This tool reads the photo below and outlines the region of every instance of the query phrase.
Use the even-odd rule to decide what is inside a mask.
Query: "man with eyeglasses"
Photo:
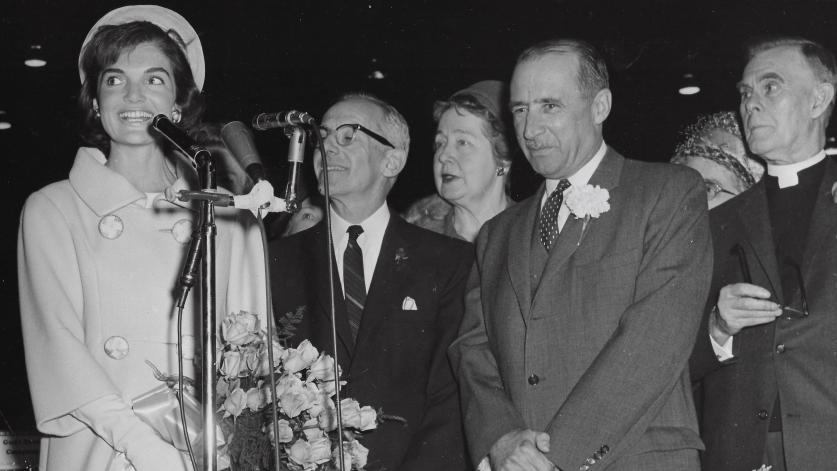
[[[749,148],[768,163],[764,179],[711,213],[715,251],[715,268],[706,317],[691,360],[692,376],[702,387],[702,437],[706,446],[702,468],[714,471],[750,470],[772,465],[772,471],[837,469],[837,263],[837,208],[829,192],[837,177],[837,164],[824,153],[825,131],[834,105],[836,68],[834,55],[820,44],[801,38],[780,37],[753,43],[749,49],[749,59],[738,86],[741,98],[740,111]]]
[[[400,113],[392,106],[373,96],[362,94],[346,95],[326,111],[321,124],[326,157],[315,151],[314,164],[321,194],[326,170],[330,195],[332,249],[328,249],[325,220],[309,229],[276,241],[270,246],[275,315],[296,330],[290,344],[309,338],[318,349],[333,352],[329,291],[329,257],[333,263],[338,361],[348,384],[340,393],[405,421],[388,420],[361,437],[361,444],[369,448],[367,470],[465,470],[466,466],[457,388],[445,353],[462,319],[464,283],[474,255],[471,245],[411,225],[390,210],[385,200],[406,162],[409,145],[408,125]],[[293,320],[301,311],[302,319]]]

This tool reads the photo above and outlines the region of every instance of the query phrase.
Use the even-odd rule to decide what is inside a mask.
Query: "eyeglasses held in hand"
[[[790,259],[786,258],[783,262],[792,269],[796,276],[800,291],[801,310],[790,306],[784,305],[780,306],[786,318],[791,319],[801,319],[807,317],[809,314],[806,291],[803,278],[800,267]],[[732,249],[732,252],[737,255],[744,283],[753,284],[745,250],[740,244],[735,244]],[[767,280],[770,285],[771,299],[778,300],[775,289],[768,276]],[[757,258],[762,270],[766,271],[760,260]]]
[[[333,131],[337,144],[344,147],[350,145],[353,141],[357,131],[361,131],[378,142],[393,149],[396,147],[383,136],[375,132],[360,124],[354,123],[347,123],[339,126]],[[320,126],[320,135],[324,141],[330,133],[330,131],[324,127]]]

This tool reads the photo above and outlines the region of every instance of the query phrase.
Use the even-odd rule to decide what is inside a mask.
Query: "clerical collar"
[[[803,170],[813,166],[825,159],[826,155],[825,151],[823,150],[806,160],[786,165],[777,165],[767,164],[767,174],[778,179],[778,185],[780,189],[794,186],[799,183],[798,173]]]

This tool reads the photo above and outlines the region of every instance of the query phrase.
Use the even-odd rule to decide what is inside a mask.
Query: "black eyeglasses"
[[[339,126],[333,131],[338,145],[346,147],[352,143],[357,131],[361,131],[378,142],[393,149],[396,147],[383,136],[375,132],[360,124],[354,123],[347,123]],[[324,141],[330,133],[328,129],[320,126],[320,136]]]
[[[808,317],[809,314],[806,291],[802,274],[800,267],[791,258],[786,258],[783,263],[791,268],[796,276],[800,292],[801,310],[787,305],[780,306],[786,318],[791,319],[802,319]],[[735,244],[732,249],[732,252],[737,255],[744,282],[752,284],[752,280],[746,254],[743,247],[739,244]],[[772,299],[779,299],[776,295],[776,291],[769,278],[767,278],[770,288]],[[757,260],[764,271],[764,267],[761,263],[757,256]]]

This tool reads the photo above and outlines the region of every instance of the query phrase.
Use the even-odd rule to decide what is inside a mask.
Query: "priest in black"
[[[317,348],[333,353],[330,322],[329,257],[333,263],[338,362],[348,383],[342,392],[363,404],[403,418],[406,422],[386,421],[360,439],[369,450],[367,470],[461,471],[467,469],[457,387],[446,354],[461,321],[464,308],[464,284],[473,259],[473,245],[411,225],[390,210],[385,200],[406,162],[409,140],[407,124],[394,107],[372,96],[355,94],[343,97],[326,112],[322,120],[330,193],[329,209],[332,220],[333,249],[326,246],[327,230],[324,223],[270,244],[274,314],[289,320],[302,313],[292,344],[308,337]],[[323,159],[315,153],[315,170],[322,189]]]
[[[815,42],[786,36],[752,44],[749,59],[738,86],[741,97],[740,111],[749,148],[768,163],[765,179],[710,213],[715,249],[714,277],[704,321],[691,361],[692,375],[704,392],[700,427],[706,447],[702,469],[715,471],[752,470],[768,464],[773,471],[835,469],[837,465],[837,345],[837,209],[830,190],[837,179],[837,162],[825,154],[826,129],[835,97],[835,60],[833,54]]]

